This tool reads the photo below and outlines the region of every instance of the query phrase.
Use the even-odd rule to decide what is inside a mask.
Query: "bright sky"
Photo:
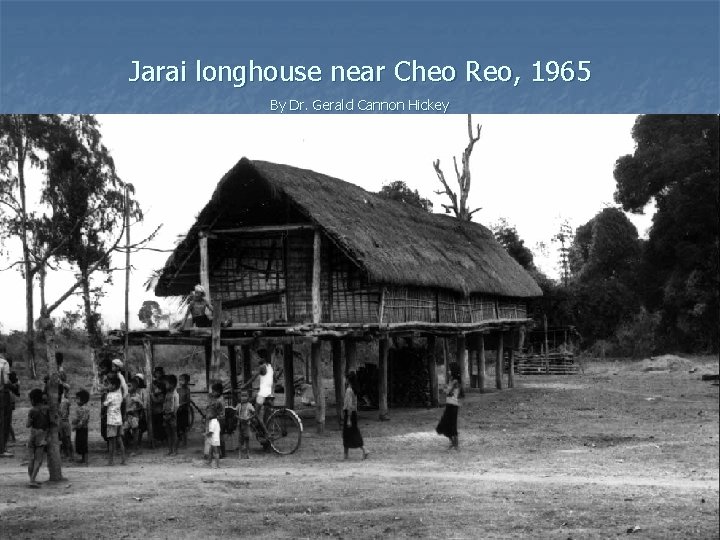
[[[136,186],[136,195],[145,212],[145,222],[132,228],[132,239],[141,239],[162,223],[163,228],[151,247],[171,250],[178,236],[185,234],[223,176],[242,156],[316,170],[377,192],[388,181],[401,180],[433,201],[436,213],[444,199],[433,192],[440,187],[431,162],[439,157],[447,179],[454,182],[452,156],[460,156],[467,143],[467,116],[463,115],[100,115],[99,119],[105,144],[110,149],[120,177]],[[634,152],[631,130],[635,115],[475,115],[472,122],[483,124],[481,140],[475,145],[471,160],[470,208],[483,207],[473,219],[488,226],[503,217],[515,227],[527,246],[535,253],[537,264],[548,274],[557,278],[557,245],[550,242],[564,218],[574,227],[584,224],[605,206],[614,206],[613,166],[619,156]],[[133,255],[130,300],[130,327],[140,327],[137,313],[144,300],[155,299],[153,292],[145,292],[143,284],[154,269],[161,268],[170,254],[147,251]],[[17,269],[0,272],[5,307],[0,322],[4,331],[23,328],[25,316],[24,285]],[[124,318],[124,272],[116,272],[100,308],[105,325],[116,328]],[[65,268],[48,276],[47,303],[53,302],[73,281],[73,271]],[[651,216],[630,216],[641,236],[646,236]],[[53,314],[56,318],[80,305],[80,297],[71,297]],[[29,185],[29,200],[37,200],[41,182],[36,172]],[[6,247],[12,251],[7,262],[16,260],[20,241],[10,241]],[[113,266],[124,267],[124,253],[114,257]],[[535,248],[541,241],[549,246],[547,257]],[[157,299],[164,310],[173,306],[162,299]]]

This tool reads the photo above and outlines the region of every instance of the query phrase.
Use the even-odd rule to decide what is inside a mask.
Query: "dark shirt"
[[[46,407],[34,406],[29,410],[28,415],[28,427],[35,429],[40,429],[45,430],[49,429],[50,424],[48,411]]]

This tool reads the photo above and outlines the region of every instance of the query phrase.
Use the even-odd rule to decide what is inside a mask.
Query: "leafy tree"
[[[666,347],[677,347],[688,350],[718,350],[720,321],[718,246],[719,178],[720,145],[717,115],[646,115],[637,117],[632,134],[637,146],[633,154],[620,157],[616,163],[614,174],[617,183],[616,200],[627,210],[640,213],[653,200],[657,208],[642,257],[640,280],[643,285],[644,302],[649,312],[660,312],[659,334],[666,338]]]
[[[148,328],[153,328],[158,326],[158,316],[162,313],[159,305],[156,301],[150,300],[143,301],[143,303],[138,313],[139,320]]]
[[[527,270],[535,270],[534,257],[532,251],[525,246],[523,241],[519,236],[515,227],[509,224],[506,219],[502,218],[497,223],[492,225],[491,229],[495,238],[522,267]]]
[[[97,298],[101,290],[91,288],[91,275],[97,271],[106,273],[106,283],[111,280],[109,254],[117,245],[122,235],[125,207],[125,183],[117,176],[112,158],[102,142],[98,123],[93,116],[81,115],[67,118],[63,140],[49,152],[47,181],[43,193],[43,201],[53,208],[51,223],[55,234],[68,240],[58,251],[58,256],[77,267],[79,272],[87,331],[91,346],[96,348],[101,344],[99,318],[93,306],[93,298]],[[130,212],[133,217],[142,220],[142,214],[136,201],[130,200]],[[128,185],[130,191],[134,192],[133,187]]]
[[[26,166],[44,167],[44,153],[53,144],[57,135],[60,118],[56,115],[0,115],[0,241],[13,236],[19,238],[22,248],[22,259],[19,263],[25,280],[26,304],[26,356],[35,377],[35,370],[33,284],[35,275],[45,262],[34,264],[32,248],[33,244],[33,232],[39,228],[34,215],[28,208],[27,197]]]
[[[432,212],[433,206],[432,202],[428,199],[421,196],[417,190],[411,190],[404,181],[397,180],[384,185],[378,193],[381,197],[400,202],[419,208],[428,212]]]

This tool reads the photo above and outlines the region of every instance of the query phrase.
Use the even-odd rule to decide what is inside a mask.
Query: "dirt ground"
[[[391,409],[390,422],[379,422],[375,411],[360,412],[360,424],[371,458],[362,462],[359,450],[344,462],[338,427],[329,407],[326,433],[316,435],[311,410],[303,411],[306,429],[299,452],[287,458],[264,453],[254,441],[250,460],[223,459],[219,470],[208,469],[201,460],[200,431],[178,457],[166,458],[162,449],[147,450],[128,460],[128,466],[107,467],[102,442],[95,433],[90,466],[65,465],[63,472],[68,482],[44,483],[40,490],[28,490],[21,443],[14,447],[16,458],[0,460],[0,538],[230,538],[234,537],[267,538],[605,538],[630,535],[645,538],[718,538],[719,452],[718,387],[700,380],[703,373],[718,373],[717,358],[586,363],[582,375],[516,377],[516,389],[468,394],[459,413],[460,452],[447,451],[447,441],[433,432],[442,409]],[[25,407],[18,409],[14,424],[20,441],[24,439]],[[39,480],[48,479],[44,469]]]

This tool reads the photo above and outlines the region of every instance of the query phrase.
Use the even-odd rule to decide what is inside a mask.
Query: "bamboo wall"
[[[293,231],[283,235],[256,237],[238,236],[224,240],[220,261],[211,264],[211,296],[223,302],[223,320],[230,318],[233,323],[258,323],[275,322],[306,323],[312,321],[312,291],[313,235],[312,231]],[[471,323],[501,318],[506,319],[526,318],[526,303],[512,299],[473,295],[466,297],[456,293],[427,288],[388,286],[385,290],[382,323],[416,322]],[[369,283],[362,273],[340,249],[323,237],[321,248],[321,280],[322,322],[345,323],[378,323],[381,292],[382,286]],[[232,306],[250,297],[257,297],[258,305]]]

